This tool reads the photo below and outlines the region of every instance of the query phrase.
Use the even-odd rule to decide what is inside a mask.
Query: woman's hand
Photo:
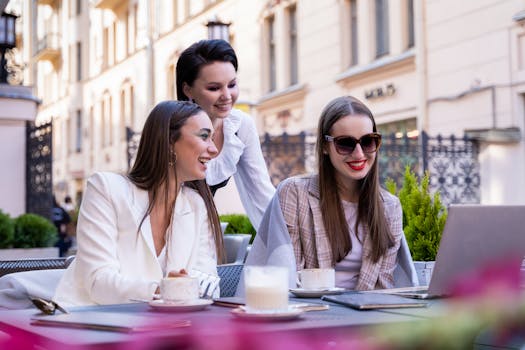
[[[178,271],[171,271],[169,272],[167,277],[181,277],[188,276],[188,274],[186,270],[185,269],[181,269],[181,270],[177,272]]]

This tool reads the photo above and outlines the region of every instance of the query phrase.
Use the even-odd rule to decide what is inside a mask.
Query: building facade
[[[299,0],[90,0],[33,0],[24,2],[21,15],[24,21],[22,51],[29,68],[25,74],[25,82],[35,86],[35,94],[42,99],[37,120],[53,122],[53,169],[54,189],[60,199],[65,195],[80,196],[88,176],[95,171],[105,170],[122,172],[128,169],[126,127],[139,132],[150,109],[159,101],[176,98],[175,65],[180,52],[194,42],[207,37],[206,23],[213,17],[229,23],[229,39],[239,58],[240,106],[255,118],[260,133],[281,134],[315,133],[319,113],[328,101],[339,95],[350,94],[364,101],[373,110],[381,132],[405,132],[416,138],[423,130],[432,135],[467,134],[480,141],[481,203],[525,203],[525,144],[522,139],[525,122],[525,6],[522,0],[332,0],[321,1]],[[234,185],[232,180],[226,189],[217,193],[219,212],[242,212],[241,202],[232,199]]]

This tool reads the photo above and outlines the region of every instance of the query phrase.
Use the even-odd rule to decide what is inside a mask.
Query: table
[[[228,343],[241,341],[262,342],[267,341],[272,344],[288,341],[325,344],[338,339],[348,339],[351,333],[375,325],[418,321],[420,317],[401,313],[378,311],[360,311],[330,303],[330,309],[325,311],[315,311],[305,312],[300,319],[283,322],[249,322],[237,319],[231,313],[231,308],[213,305],[202,311],[178,313],[171,313],[154,311],[145,303],[128,304],[72,308],[71,312],[99,311],[138,315],[152,315],[161,322],[165,320],[183,319],[191,321],[191,326],[169,330],[162,330],[138,334],[131,334],[93,330],[37,326],[31,324],[30,318],[38,313],[36,309],[0,311],[0,330],[12,335],[18,339],[27,339],[27,345],[38,345],[45,349],[57,349],[64,348],[71,349],[80,348],[85,349],[94,348],[98,349],[113,348],[117,345],[133,345],[133,349],[146,349],[155,348],[155,343],[160,347],[169,344],[170,348],[185,347],[191,344],[198,344],[197,348],[236,348],[235,344]],[[297,299],[291,298],[292,302],[328,303],[317,299]],[[241,348],[250,348],[249,344]]]

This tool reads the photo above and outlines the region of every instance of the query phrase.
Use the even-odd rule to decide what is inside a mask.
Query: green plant
[[[13,248],[26,248],[49,247],[54,245],[58,238],[56,226],[49,220],[39,215],[33,214],[22,214],[14,220],[15,232],[13,243]]]
[[[6,248],[10,248],[12,244],[14,236],[14,224],[13,220],[8,214],[4,213],[0,210],[0,249]]]
[[[413,259],[417,261],[431,261],[435,260],[441,237],[447,217],[447,213],[446,209],[441,202],[439,193],[437,190],[432,197],[429,191],[429,174],[427,171],[420,182],[414,172],[413,173],[407,165],[405,172],[402,186],[398,193],[397,186],[391,178],[386,181],[386,188],[393,194],[397,194],[400,200],[403,211],[403,228]]]
[[[252,236],[250,243],[252,243],[255,236],[256,232],[247,215],[241,214],[225,214],[219,216],[220,222],[227,222],[230,224],[226,227],[225,233],[240,233],[251,234]]]

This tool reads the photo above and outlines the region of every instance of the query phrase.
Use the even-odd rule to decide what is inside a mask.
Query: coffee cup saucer
[[[297,318],[301,316],[305,311],[296,307],[290,306],[285,310],[279,310],[259,311],[255,312],[247,310],[245,306],[240,306],[230,311],[234,316],[240,319],[250,320],[257,321],[281,321],[292,320]]]
[[[340,294],[346,291],[346,288],[334,287],[332,288],[307,289],[301,288],[292,288],[289,290],[295,297],[304,298],[318,298],[324,295],[329,295]]]
[[[180,312],[197,311],[202,310],[213,303],[213,301],[208,299],[198,299],[186,301],[167,301],[160,299],[148,301],[149,306],[154,309],[158,311]]]

